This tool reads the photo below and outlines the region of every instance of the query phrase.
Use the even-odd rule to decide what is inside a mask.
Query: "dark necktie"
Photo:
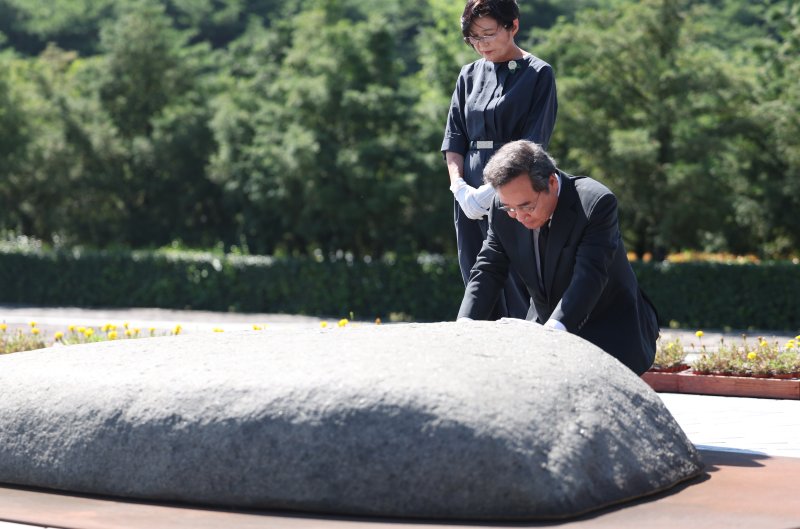
[[[542,286],[544,287],[545,268],[545,251],[548,237],[549,233],[549,222],[542,226],[539,230],[538,241],[539,261],[541,277]]]

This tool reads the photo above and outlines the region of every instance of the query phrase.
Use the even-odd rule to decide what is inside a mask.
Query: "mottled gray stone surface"
[[[662,490],[700,472],[699,456],[655,393],[623,365],[582,339],[517,320],[495,322],[439,323],[231,333],[129,340],[43,350],[0,357],[0,482],[144,499],[175,500],[204,504],[299,510],[309,512],[468,519],[526,519],[567,516]]]

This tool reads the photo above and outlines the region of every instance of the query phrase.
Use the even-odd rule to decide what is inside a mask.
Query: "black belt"
[[[501,142],[486,140],[480,140],[476,141],[471,141],[469,145],[470,150],[482,150],[487,149],[494,150],[498,149],[503,146],[507,142]]]

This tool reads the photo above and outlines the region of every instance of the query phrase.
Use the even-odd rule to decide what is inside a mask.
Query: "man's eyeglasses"
[[[532,214],[538,204],[541,194],[539,192],[539,196],[534,204],[529,206],[524,206],[512,207],[505,205],[501,205],[497,208],[504,211],[510,215],[515,215],[521,213]]]

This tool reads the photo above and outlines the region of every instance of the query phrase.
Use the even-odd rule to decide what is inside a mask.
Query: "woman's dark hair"
[[[475,19],[486,16],[495,19],[504,29],[510,29],[513,25],[513,21],[519,17],[519,7],[516,0],[467,0],[464,10],[461,17],[461,24],[462,34],[466,43],[471,45],[468,39],[470,29]]]

